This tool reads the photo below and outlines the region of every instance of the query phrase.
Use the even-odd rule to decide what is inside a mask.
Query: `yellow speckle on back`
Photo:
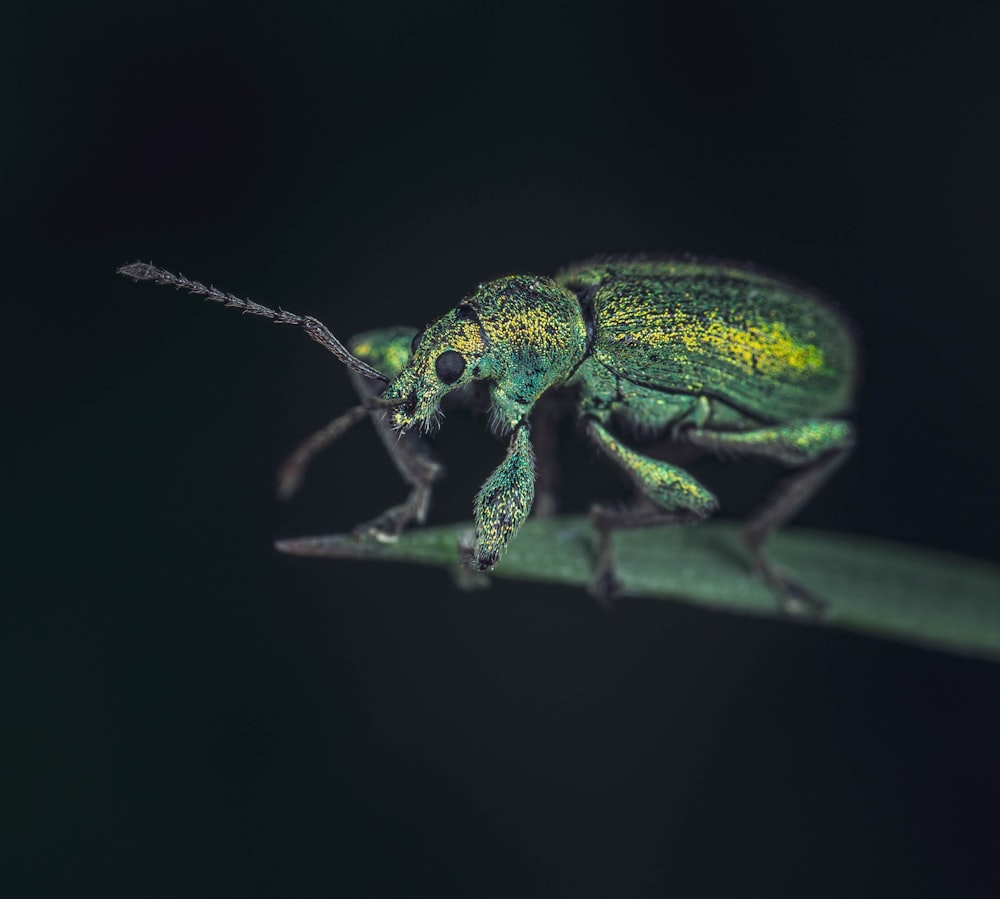
[[[736,324],[726,320],[715,310],[702,311],[698,316],[672,306],[654,318],[637,316],[638,321],[650,322],[641,326],[627,328],[612,335],[613,342],[644,347],[654,353],[661,349],[667,354],[681,346],[694,357],[707,353],[728,361],[746,374],[779,375],[784,374],[807,375],[821,373],[826,360],[823,350],[813,344],[796,338],[783,322],[762,320]]]
[[[796,341],[782,321],[759,326],[751,326],[744,330],[725,325],[715,334],[709,329],[709,339],[715,339],[727,346],[729,355],[736,360],[748,371],[758,371],[764,374],[776,374],[788,369],[803,374],[819,372],[824,366],[824,353],[813,344]]]
[[[565,270],[561,281],[577,291],[590,290],[596,322],[592,357],[614,375],[669,393],[696,394],[706,392],[747,412],[772,420],[838,412],[849,406],[856,363],[852,337],[834,309],[803,288],[749,268],[706,260],[607,260]],[[617,396],[609,387],[603,394]]]

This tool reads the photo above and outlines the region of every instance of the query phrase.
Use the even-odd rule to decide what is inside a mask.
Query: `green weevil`
[[[300,326],[346,365],[363,402],[308,439],[282,468],[279,491],[286,496],[296,489],[311,457],[357,421],[370,415],[397,468],[412,488],[408,499],[355,531],[393,540],[408,525],[425,521],[433,484],[443,471],[417,436],[435,429],[443,401],[488,407],[494,431],[510,436],[506,457],[485,481],[474,501],[475,536],[466,561],[480,571],[495,567],[532,509],[538,481],[542,512],[551,511],[551,451],[537,467],[531,431],[551,448],[552,409],[573,408],[583,438],[633,483],[640,501],[630,508],[594,505],[590,516],[598,538],[592,593],[606,602],[619,591],[611,536],[616,530],[704,519],[718,509],[716,497],[683,468],[640,453],[628,444],[665,436],[707,450],[774,461],[796,470],[746,526],[743,534],[755,566],[788,612],[822,608],[822,603],[775,564],[764,549],[767,537],[796,513],[850,453],[856,433],[847,418],[856,384],[857,352],[851,326],[831,304],[810,290],[750,266],[695,258],[609,257],[570,265],[555,276],[511,275],[481,284],[472,294],[422,329],[396,328],[360,335],[345,346],[317,319],[274,310],[143,263],[122,267],[121,274],[182,288],[272,321]]]

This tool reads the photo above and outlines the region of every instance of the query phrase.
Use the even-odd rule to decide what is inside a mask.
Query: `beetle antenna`
[[[314,340],[330,352],[349,368],[370,379],[388,383],[387,377],[351,353],[322,322],[311,316],[302,316],[282,310],[276,310],[188,278],[180,274],[174,274],[149,263],[137,262],[119,267],[117,273],[132,278],[137,281],[147,281],[184,290],[249,314],[260,316],[278,324],[289,324],[299,326]]]

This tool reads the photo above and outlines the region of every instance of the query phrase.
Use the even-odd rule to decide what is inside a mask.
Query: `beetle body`
[[[667,435],[705,449],[776,461],[798,471],[744,531],[755,564],[787,609],[815,608],[820,604],[772,563],[762,547],[767,536],[795,513],[845,458],[854,443],[853,427],[843,418],[852,403],[858,365],[850,326],[829,304],[811,291],[743,265],[692,259],[611,258],[572,265],[553,277],[513,275],[491,281],[421,330],[398,328],[364,334],[351,342],[352,354],[318,321],[271,310],[138,263],[122,273],[189,288],[234,307],[301,326],[348,365],[365,403],[307,442],[301,463],[369,411],[402,476],[414,487],[410,498],[361,529],[387,540],[426,515],[431,485],[442,473],[416,435],[434,428],[446,396],[467,403],[486,392],[495,430],[511,435],[506,457],[487,479],[475,500],[476,535],[469,562],[483,571],[496,564],[532,509],[537,474],[532,432],[549,397],[569,398],[586,440],[629,477],[644,502],[630,509],[595,506],[590,514],[598,533],[598,559],[592,591],[605,600],[617,592],[611,535],[617,529],[704,518],[717,508],[716,498],[686,470],[642,454],[621,440],[616,429],[635,439]],[[388,382],[379,395],[378,378]]]

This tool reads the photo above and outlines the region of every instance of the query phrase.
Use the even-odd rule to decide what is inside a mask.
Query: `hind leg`
[[[691,428],[683,432],[684,438],[698,447],[725,451],[776,462],[799,469],[784,480],[778,489],[746,525],[743,535],[755,568],[767,582],[775,594],[782,609],[791,614],[818,614],[826,605],[777,565],[766,551],[766,542],[771,534],[793,517],[823,485],[848,456],[855,443],[854,431],[849,423],[835,420],[812,420],[741,432],[721,432]]]

